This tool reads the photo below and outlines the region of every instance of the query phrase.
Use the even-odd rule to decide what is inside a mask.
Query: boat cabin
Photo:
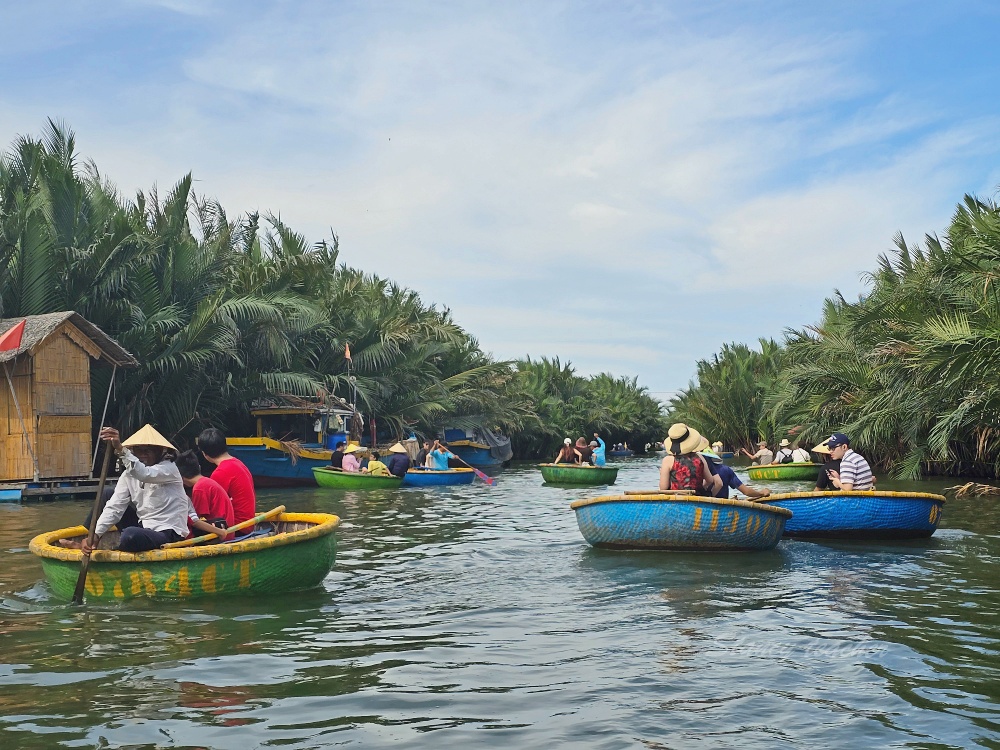
[[[348,409],[324,406],[308,407],[292,407],[274,406],[254,409],[250,413],[256,420],[257,438],[269,438],[281,442],[296,441],[307,447],[317,447],[332,450],[338,445],[347,442],[354,412]],[[362,415],[358,414],[359,421]]]

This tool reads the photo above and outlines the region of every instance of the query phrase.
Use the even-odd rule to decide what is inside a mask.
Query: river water
[[[504,471],[497,485],[361,493],[312,489],[261,492],[258,506],[340,514],[337,564],[320,589],[273,598],[72,606],[53,598],[26,543],[38,532],[77,523],[89,504],[83,501],[0,506],[0,748],[257,748],[384,747],[401,740],[408,747],[751,748],[1000,748],[1000,677],[998,603],[1000,504],[996,499],[949,500],[938,534],[928,540],[888,544],[785,541],[767,553],[624,553],[591,549],[582,539],[568,505],[574,499],[606,494],[606,490],[544,487],[537,469],[526,465]],[[656,486],[657,461],[645,458],[624,461],[615,490]],[[950,482],[882,483],[880,488],[939,491]],[[806,484],[772,482],[772,489],[799,489]]]

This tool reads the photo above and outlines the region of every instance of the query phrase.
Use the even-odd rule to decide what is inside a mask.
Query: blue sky
[[[272,211],[315,241],[336,231],[346,263],[395,279],[445,307],[497,357],[556,355],[586,373],[633,375],[661,398],[688,384],[698,358],[708,357],[727,341],[751,341],[816,321],[824,298],[836,288],[851,297],[863,291],[863,276],[900,230],[911,243],[942,229],[965,192],[994,197],[1000,180],[1000,50],[1000,5],[990,2],[711,2],[230,2],[210,0],[110,0],[55,3],[40,1],[0,5],[0,145],[41,130],[47,116],[63,120],[77,132],[79,149],[127,194],[156,184],[165,189],[191,170],[199,192],[220,199],[231,217],[251,210]]]

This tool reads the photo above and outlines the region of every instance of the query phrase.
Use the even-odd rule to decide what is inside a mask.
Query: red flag
[[[0,337],[0,351],[14,351],[20,348],[25,327],[26,320],[23,320],[11,328]]]
[[[345,358],[349,361],[353,360],[352,359],[351,354],[349,346],[349,343],[345,343]]]

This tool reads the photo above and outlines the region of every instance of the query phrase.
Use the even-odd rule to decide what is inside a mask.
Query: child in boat
[[[197,440],[198,447],[205,459],[215,466],[210,476],[232,499],[235,521],[237,525],[256,516],[256,499],[252,474],[243,462],[228,453],[226,435],[218,428],[207,428],[201,432]],[[253,529],[248,529],[245,533],[249,533]]]
[[[235,525],[233,504],[231,499],[222,486],[210,478],[202,475],[200,462],[196,453],[190,450],[179,455],[175,462],[185,486],[190,489],[193,507],[200,518],[213,526],[224,529]],[[224,540],[232,539],[236,534],[228,534]]]
[[[376,476],[391,476],[387,465],[380,460],[380,454],[376,451],[371,451],[371,457],[366,467],[362,469],[362,473],[366,473]]]

